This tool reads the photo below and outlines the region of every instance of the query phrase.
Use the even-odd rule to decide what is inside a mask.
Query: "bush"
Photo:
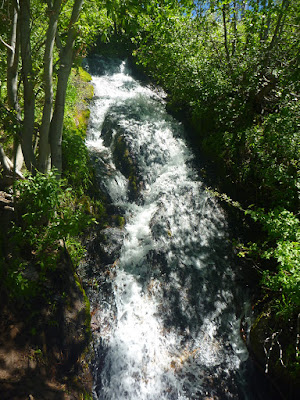
[[[62,244],[68,248],[68,243],[72,243],[73,262],[76,264],[77,260],[77,254],[82,253],[82,248],[79,241],[76,238],[87,226],[93,222],[93,218],[88,214],[72,195],[72,189],[67,186],[65,180],[57,180],[54,172],[52,170],[47,176],[39,173],[35,176],[29,175],[26,180],[17,182],[16,186],[16,190],[19,194],[16,204],[18,218],[13,228],[13,234],[14,240],[23,255],[28,261],[32,261],[39,266],[41,271],[47,268],[55,268],[59,252],[58,251]]]
[[[63,165],[63,175],[75,191],[80,195],[86,193],[91,183],[92,178],[90,169],[88,151],[85,144],[86,131],[89,117],[89,111],[87,103],[93,96],[93,87],[90,83],[91,77],[84,69],[80,67],[76,70],[73,69],[69,81],[66,96],[66,106],[64,122],[64,128],[62,145]]]
[[[83,195],[87,190],[91,184],[92,177],[91,174],[91,170],[89,166],[89,158],[88,151],[84,142],[84,140],[76,130],[68,130],[64,132],[62,144],[63,154],[63,175],[67,180],[74,190],[76,190],[79,195]]]
[[[299,218],[289,211],[283,208],[276,208],[266,213],[263,209],[245,211],[255,220],[259,222],[267,235],[264,243],[252,243],[246,250],[250,255],[254,256],[258,255],[264,259],[274,259],[277,264],[277,271],[263,270],[262,286],[272,292],[275,297],[275,309],[278,314],[287,317],[296,314],[300,311],[300,223]]]

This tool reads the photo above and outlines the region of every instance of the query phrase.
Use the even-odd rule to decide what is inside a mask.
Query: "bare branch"
[[[20,171],[16,170],[14,172],[14,166],[11,160],[7,157],[3,148],[1,144],[0,145],[0,163],[2,166],[5,173],[6,174],[10,176],[12,176],[11,174],[13,173],[18,178],[23,180],[24,178],[23,174]]]
[[[8,44],[3,40],[1,36],[0,37],[0,42],[8,49],[14,54],[14,48]]]
[[[12,162],[9,159],[6,155],[3,148],[1,144],[0,145],[0,162],[3,168],[3,169],[6,173],[11,171],[13,166]]]

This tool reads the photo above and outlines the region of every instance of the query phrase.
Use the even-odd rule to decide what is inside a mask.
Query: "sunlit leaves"
[[[13,228],[14,239],[21,250],[25,248],[30,249],[33,256],[33,260],[42,270],[47,267],[55,269],[56,263],[57,252],[61,245],[61,239],[65,242],[69,240],[73,243],[77,243],[78,251],[82,251],[79,243],[76,238],[88,224],[92,223],[93,219],[89,214],[85,213],[84,207],[79,205],[65,181],[56,179],[55,171],[46,175],[38,173],[34,177],[29,175],[26,180],[18,182],[16,188],[20,194],[16,206],[19,216]]]
[[[250,215],[254,220],[260,223],[267,234],[267,239],[263,244],[252,243],[245,251],[251,255],[259,254],[262,258],[269,259],[273,259],[277,261],[277,271],[273,272],[268,270],[263,272],[262,280],[262,284],[277,295],[278,299],[285,299],[277,302],[277,310],[283,315],[290,315],[296,308],[300,306],[300,222],[299,218],[289,211],[283,208],[276,208],[266,213],[263,209],[248,209],[245,213]]]
[[[196,1],[192,18],[173,11],[167,18],[147,19],[142,20],[146,34],[140,36],[142,40],[136,53],[138,60],[146,69],[169,93],[169,103],[173,109],[182,111],[197,132],[202,147],[217,160],[231,180],[245,190],[249,201],[265,206],[266,210],[250,208],[247,213],[264,228],[265,234],[262,242],[258,241],[241,248],[243,256],[261,257],[278,266],[277,271],[265,271],[262,284],[277,297],[280,312],[293,311],[300,305],[300,281],[299,220],[295,213],[298,208],[300,179],[300,135],[299,116],[300,112],[299,91],[299,2],[254,0],[233,2],[226,1]],[[226,29],[227,50],[225,46],[225,23]]]

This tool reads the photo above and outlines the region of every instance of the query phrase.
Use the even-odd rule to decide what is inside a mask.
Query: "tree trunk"
[[[21,115],[20,108],[18,100],[18,73],[19,51],[20,42],[19,40],[18,17],[18,12],[17,5],[12,4],[11,9],[12,14],[12,18],[10,40],[10,47],[8,48],[7,61],[7,92],[8,104],[11,109],[15,110],[17,119],[21,120]],[[19,137],[14,137],[14,169],[21,170],[24,160]]]
[[[15,110],[20,118],[20,110],[17,93],[18,87],[18,69],[19,51],[19,47],[17,31],[18,19],[18,13],[15,7],[12,7],[12,14],[13,12],[11,27],[10,44],[10,48],[7,53],[7,94],[8,104],[10,108]]]
[[[289,5],[289,0],[283,0],[282,3],[280,11],[278,17],[274,33],[271,41],[268,47],[268,52],[271,52],[274,47],[276,44],[279,36],[279,32],[280,32],[282,28],[282,24],[283,24],[285,20],[284,16],[285,10],[286,12],[288,8],[290,4]]]
[[[51,155],[52,167],[56,168],[58,172],[58,177],[60,177],[62,169],[62,138],[63,124],[65,104],[67,85],[72,65],[74,53],[74,44],[77,33],[76,29],[74,25],[78,20],[83,2],[83,0],[75,0],[69,26],[68,34],[65,46],[61,49],[60,56],[60,68],[58,73],[57,92],[56,91],[55,107],[50,128],[50,137]]]
[[[52,78],[53,74],[53,51],[58,22],[62,0],[55,0],[52,7],[52,1],[48,1],[48,11],[50,15],[49,23],[46,40],[44,58],[44,88],[45,92],[42,122],[40,130],[39,153],[38,165],[41,172],[45,173],[49,171],[50,165],[50,153],[49,132],[53,109],[53,82]]]
[[[21,137],[21,144],[26,166],[29,171],[32,172],[35,166],[35,160],[32,141],[34,129],[35,105],[33,78],[30,38],[30,0],[22,0],[20,3],[20,36],[21,46],[22,68],[22,76],[24,88],[24,114],[23,127]]]
[[[237,41],[238,40],[237,33],[237,5],[236,0],[234,0],[233,4],[233,8],[232,25],[233,32],[232,49],[232,56],[234,56],[236,51]]]
[[[227,31],[226,14],[226,8],[224,4],[222,8],[223,24],[224,40],[224,44],[226,55],[226,59],[229,65],[230,61],[230,58],[228,46],[228,35]]]

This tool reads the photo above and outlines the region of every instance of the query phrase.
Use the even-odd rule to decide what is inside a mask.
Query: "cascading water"
[[[106,298],[100,286],[98,302],[93,311],[97,359],[94,368],[95,381],[94,390],[95,399],[120,400],[255,399],[248,389],[243,367],[249,354],[240,336],[240,319],[237,313],[237,297],[242,308],[243,299],[236,286],[234,271],[230,263],[226,219],[216,200],[205,191],[198,173],[193,167],[193,156],[183,139],[183,129],[179,122],[167,114],[162,96],[128,75],[125,62],[117,61],[104,65],[100,58],[95,57],[89,64],[95,90],[95,98],[91,108],[91,115],[87,145],[105,171],[102,177],[102,184],[116,206],[123,210],[125,217],[124,237],[118,258],[106,273],[105,281],[110,283],[112,292]],[[135,184],[136,195],[132,195],[130,180],[117,168],[118,162],[116,150],[121,142],[127,146],[122,155],[130,155],[130,167],[135,164],[139,178]]]

